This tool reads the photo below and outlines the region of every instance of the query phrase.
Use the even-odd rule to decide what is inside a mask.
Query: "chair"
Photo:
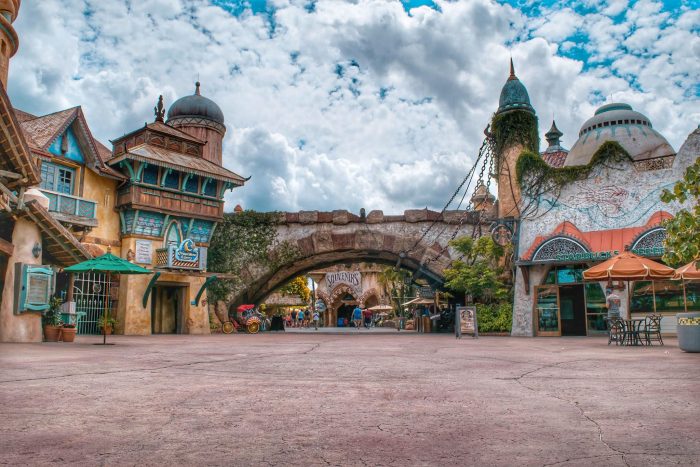
[[[658,341],[660,345],[664,345],[661,334],[661,323],[662,315],[650,315],[646,317],[644,329],[643,328],[642,333],[647,344],[648,345],[652,345],[652,341]]]
[[[605,320],[607,324],[609,336],[608,344],[609,346],[611,342],[615,342],[615,345],[621,345],[623,342],[624,333],[623,326],[623,322],[618,318],[607,318],[606,316]]]

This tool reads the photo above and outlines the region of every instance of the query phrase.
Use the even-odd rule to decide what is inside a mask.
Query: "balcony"
[[[209,218],[213,220],[219,220],[223,215],[223,202],[214,198],[208,198],[200,195],[187,193],[176,190],[155,186],[131,185],[119,191],[117,198],[117,207],[129,205],[136,209],[140,208],[187,216]]]
[[[184,251],[182,246],[174,245],[169,245],[164,248],[156,249],[156,256],[155,267],[161,269],[169,269],[196,270],[200,271],[206,269],[207,257],[207,247],[201,247],[193,248],[189,251]]]
[[[89,227],[95,227],[99,224],[96,215],[96,202],[83,198],[47,190],[40,190],[49,200],[49,211],[54,218],[61,222],[74,225],[79,225]]]

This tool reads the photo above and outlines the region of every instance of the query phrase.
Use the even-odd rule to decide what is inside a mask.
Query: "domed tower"
[[[18,36],[12,24],[16,18],[20,8],[21,0],[0,0],[0,81],[6,89],[7,83],[10,58],[17,52],[19,44]]]
[[[222,165],[222,143],[226,130],[223,113],[218,105],[213,101],[201,95],[200,90],[200,83],[196,81],[196,89],[193,95],[183,97],[174,102],[168,111],[166,124],[179,129],[206,142],[203,152],[203,158],[208,160],[220,166]]]
[[[482,180],[479,180],[471,198],[472,205],[475,211],[485,213],[489,213],[493,207],[495,202],[495,197],[489,192],[487,187],[484,184]]]
[[[498,184],[498,218],[519,217],[520,211],[521,192],[516,173],[516,167],[517,159],[525,149],[537,153],[539,146],[538,127],[536,114],[530,103],[528,92],[523,84],[515,75],[512,58],[510,64],[510,75],[502,89],[499,100],[499,107],[492,120],[492,133],[495,141],[496,173]]]

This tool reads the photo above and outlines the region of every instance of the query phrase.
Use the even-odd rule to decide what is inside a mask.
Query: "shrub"
[[[479,332],[510,332],[512,324],[512,314],[513,310],[511,301],[491,304],[477,304],[477,316]]]

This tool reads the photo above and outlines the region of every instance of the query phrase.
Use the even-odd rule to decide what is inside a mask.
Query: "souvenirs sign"
[[[339,285],[343,284],[347,285],[357,293],[361,293],[361,273],[358,271],[342,271],[338,272],[333,272],[327,273],[325,277],[327,288],[329,290],[333,290]]]
[[[135,255],[134,259],[136,263],[146,264],[150,264],[152,261],[152,241],[146,240],[137,239],[135,242]]]

